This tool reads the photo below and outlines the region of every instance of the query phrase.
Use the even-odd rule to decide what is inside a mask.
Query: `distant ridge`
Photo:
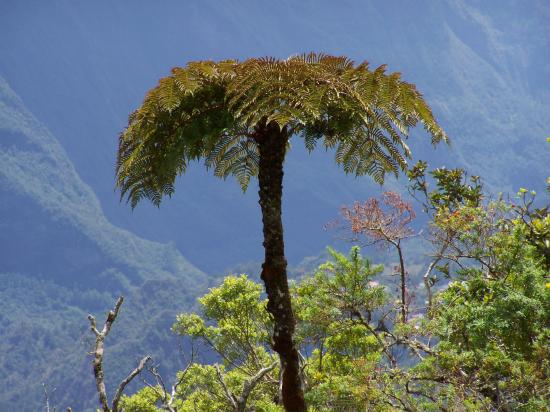
[[[86,354],[88,337],[86,314],[90,312],[102,313],[111,308],[116,295],[124,294],[127,298],[123,314],[108,347],[110,363],[107,373],[112,382],[117,381],[132,368],[134,357],[146,352],[156,354],[158,359],[177,367],[175,341],[170,336],[169,327],[176,314],[190,307],[196,295],[207,286],[208,277],[184,258],[174,246],[145,240],[108,222],[93,191],[81,180],[63,149],[51,133],[32,116],[4,79],[0,77],[0,320],[2,327],[0,338],[0,410],[14,410],[34,412],[42,408],[42,382],[58,389],[52,399],[58,406],[72,406],[74,410],[85,410],[95,403],[94,384]]]
[[[178,181],[175,194],[158,209],[144,203],[133,212],[121,206],[113,192],[114,161],[118,134],[126,127],[128,115],[140,105],[146,92],[173,67],[185,65],[189,60],[237,58],[271,55],[283,58],[293,54],[312,51],[349,56],[357,61],[368,60],[372,68],[385,63],[390,71],[401,71],[403,79],[416,84],[451,138],[452,148],[439,147],[436,151],[415,131],[409,140],[414,156],[429,161],[432,166],[465,167],[471,173],[481,176],[494,193],[505,191],[514,193],[524,184],[543,194],[550,150],[545,140],[550,122],[550,28],[550,1],[532,0],[527,8],[522,2],[506,0],[429,0],[380,2],[366,1],[268,1],[248,0],[230,1],[202,0],[153,2],[60,0],[38,2],[0,1],[0,71],[34,115],[53,132],[83,180],[92,187],[110,221],[145,238],[174,242],[187,258],[210,274],[249,260],[261,260],[261,226],[254,183],[244,196],[235,182],[220,182],[200,164],[193,164],[188,173]],[[283,203],[289,262],[296,264],[305,256],[320,252],[332,239],[322,228],[334,216],[340,205],[376,194],[379,189],[367,178],[357,179],[345,175],[334,164],[333,153],[306,154],[301,142],[295,141],[286,166]],[[404,180],[389,182],[390,188],[403,187]]]

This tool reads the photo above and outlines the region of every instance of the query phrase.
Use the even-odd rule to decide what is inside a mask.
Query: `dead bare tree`
[[[101,407],[103,412],[120,412],[119,405],[121,397],[125,388],[145,367],[147,362],[151,359],[149,355],[142,358],[138,365],[126,378],[121,381],[116,390],[113,398],[111,406],[109,406],[104,376],[103,366],[104,344],[105,339],[109,333],[113,324],[117,317],[124,298],[121,295],[118,299],[113,310],[109,311],[103,327],[101,331],[98,330],[95,317],[90,314],[87,316],[91,326],[90,328],[95,336],[95,345],[94,350],[90,354],[94,356],[93,363],[93,367],[97,390]]]

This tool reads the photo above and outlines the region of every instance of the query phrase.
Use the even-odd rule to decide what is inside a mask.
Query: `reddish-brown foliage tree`
[[[344,229],[352,234],[352,240],[368,245],[380,244],[386,246],[395,247],[399,260],[398,272],[400,276],[401,308],[401,321],[406,323],[408,307],[407,274],[405,267],[401,243],[403,239],[413,236],[415,233],[410,224],[416,216],[411,204],[405,200],[396,192],[387,191],[382,194],[381,199],[372,197],[363,203],[355,202],[353,206],[343,206],[340,213],[344,221],[336,221],[335,226]]]

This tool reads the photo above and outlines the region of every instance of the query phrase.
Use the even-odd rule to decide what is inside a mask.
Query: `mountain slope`
[[[13,410],[15,404],[22,411],[36,411],[42,407],[42,382],[60,388],[52,399],[81,410],[95,402],[94,384],[86,354],[89,348],[86,314],[90,312],[103,312],[112,307],[116,295],[123,294],[127,296],[125,307],[108,345],[109,356],[108,378],[119,380],[131,369],[135,356],[151,352],[168,364],[175,361],[175,342],[169,336],[169,325],[176,313],[191,306],[197,293],[204,289],[208,278],[179,254],[175,247],[145,240],[108,222],[93,191],[80,179],[59,143],[25,108],[21,101],[4,80],[0,78],[0,318],[2,325],[0,340],[0,410]]]
[[[433,151],[421,134],[414,134],[411,143],[417,158],[427,158],[433,165],[462,166],[484,177],[493,189],[516,191],[519,186],[543,187],[549,155],[544,139],[548,133],[550,92],[545,79],[550,78],[550,31],[546,23],[550,17],[550,4],[545,0],[534,0],[528,8],[515,1],[485,1],[469,0],[372,2],[290,1],[169,1],[154,3],[55,0],[51,2],[5,0],[0,7],[0,71],[29,105],[32,112],[56,134],[83,179],[95,190],[109,220],[145,237],[165,242],[171,241],[202,269],[215,273],[243,261],[261,258],[260,220],[254,185],[244,197],[235,182],[219,182],[198,165],[180,180],[175,196],[158,209],[144,204],[133,213],[113,196],[113,166],[118,133],[125,127],[127,116],[141,101],[146,91],[173,67],[191,60],[272,55],[281,57],[312,50],[348,55],[357,60],[369,60],[373,66],[388,62],[389,71],[401,71],[405,79],[418,85],[453,140],[452,148]],[[294,262],[325,247],[331,240],[321,229],[334,215],[339,205],[372,194],[376,190],[368,178],[347,177],[333,164],[332,155],[319,152],[310,157],[297,140],[289,157],[285,177],[284,214],[289,258]]]
[[[260,217],[255,184],[243,195],[235,182],[217,180],[197,164],[179,181],[173,198],[165,201],[159,210],[145,203],[132,212],[113,191],[114,163],[118,133],[125,127],[128,114],[140,104],[146,91],[173,67],[192,60],[274,55],[280,57],[315,50],[370,61],[373,67],[387,62],[389,71],[399,71],[422,90],[453,142],[451,148],[441,147],[434,151],[421,133],[413,133],[410,143],[417,158],[428,159],[433,166],[460,166],[482,176],[493,190],[516,191],[521,185],[541,191],[548,174],[549,149],[545,143],[550,122],[550,28],[550,2],[534,0],[528,6],[513,0],[466,0],[369,2],[316,0],[270,2],[253,0],[168,0],[161,2],[58,0],[0,1],[0,73],[15,91],[0,81],[0,320],[5,324],[0,341],[0,411],[33,393],[33,410],[40,408],[41,380],[71,391],[57,394],[59,402],[76,398],[81,377],[90,378],[88,359],[84,359],[86,335],[85,313],[109,309],[117,293],[129,296],[109,354],[123,363],[116,371],[123,375],[139,355],[158,345],[171,363],[165,334],[175,312],[187,306],[207,280],[186,258],[203,270],[217,273],[246,261],[262,260]],[[339,205],[375,195],[378,190],[369,179],[345,176],[334,164],[331,153],[307,153],[296,139],[286,164],[283,214],[289,262],[296,264],[305,256],[316,254],[334,239],[321,228],[336,215]],[[93,398],[93,386],[83,387],[82,404]],[[385,188],[400,188],[403,183],[390,180]]]

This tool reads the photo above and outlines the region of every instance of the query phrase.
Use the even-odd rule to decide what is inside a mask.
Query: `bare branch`
[[[216,363],[215,368],[217,377],[219,382],[222,386],[226,398],[230,403],[233,407],[236,411],[238,407],[236,400],[234,396],[230,391],[226,384],[219,367]]]
[[[42,383],[45,399],[45,406],[46,412],[55,412],[56,410],[55,406],[52,411],[50,408],[49,395],[45,383]],[[52,393],[55,392],[56,388],[55,387],[52,391]]]
[[[180,374],[179,378],[176,383],[172,386],[170,398],[166,405],[166,406],[170,412],[176,412],[172,405],[176,397],[178,387],[183,383],[186,376],[191,366],[193,365],[196,354],[194,349],[192,346],[190,360],[185,368]]]
[[[155,386],[151,384],[142,378],[143,383],[152,390],[153,390],[158,397],[161,403],[160,408],[171,412],[177,412],[177,409],[174,405],[176,398],[178,387],[183,383],[190,368],[194,363],[194,360],[196,356],[196,350],[192,345],[190,359],[186,366],[179,374],[179,376],[176,381],[171,387],[170,393],[166,388],[166,385],[162,376],[154,364],[146,369],[152,374],[156,381],[157,385]]]
[[[279,374],[278,379],[278,401],[281,405],[282,404],[283,394],[282,396],[283,386],[283,381],[284,369],[285,367],[283,362],[281,360],[280,362]]]
[[[146,384],[157,392],[158,395],[162,398],[162,402],[163,404],[167,403],[168,399],[168,395],[164,381],[162,377],[158,371],[156,366],[153,365],[148,369],[150,373],[154,376],[158,386],[160,386],[162,390],[162,394],[159,394],[157,389],[151,385],[146,382]]]
[[[102,331],[101,333],[106,337],[110,331],[111,327],[118,315],[121,306],[123,302],[124,298],[123,296],[120,296],[117,301],[116,301],[114,310],[110,311],[109,312]]]
[[[431,262],[423,276],[423,281],[426,289],[427,295],[427,300],[428,302],[426,310],[429,318],[430,316],[433,305],[433,299],[432,288],[433,284],[430,278],[431,273],[435,266],[439,262],[440,258],[437,258]]]
[[[142,358],[138,365],[119,385],[115,393],[112,404],[112,412],[118,412],[118,404],[119,402],[125,387],[143,370],[146,364],[151,358],[150,356],[146,356]]]
[[[250,395],[251,391],[254,389],[264,376],[275,368],[278,362],[274,362],[274,363],[267,367],[261,369],[253,376],[249,379],[244,382],[243,390],[241,395],[237,400],[237,410],[240,412],[244,412],[246,408],[246,404]]]
[[[163,403],[164,404],[166,397],[166,392],[161,393],[157,387],[158,386],[153,385],[146,380],[147,379],[142,378],[142,380],[143,384],[150,388],[151,390],[155,392],[156,395]],[[158,384],[158,379],[157,382]]]
[[[91,331],[97,336],[101,333],[97,330],[96,321],[95,317],[90,314],[88,316],[88,320],[90,321],[91,327]]]
[[[307,377],[305,371],[308,365],[307,360],[304,356],[299,350],[298,353],[300,361],[300,375],[302,383],[304,389],[308,387],[309,383],[308,384]]]

